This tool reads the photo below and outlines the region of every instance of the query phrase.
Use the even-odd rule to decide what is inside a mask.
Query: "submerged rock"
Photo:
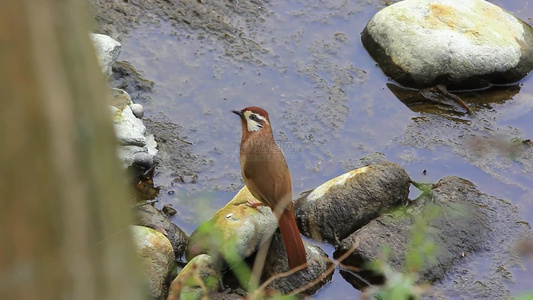
[[[393,212],[385,214],[374,220],[345,239],[337,246],[334,257],[338,257],[348,251],[353,251],[343,263],[360,268],[364,267],[365,263],[379,259],[382,255],[382,246],[390,247],[390,254],[386,262],[396,271],[404,270],[405,257],[408,250],[418,251],[421,249],[409,249],[416,216],[422,217],[427,227],[425,240],[433,242],[437,248],[433,259],[425,258],[423,267],[419,272],[419,280],[423,282],[433,282],[445,278],[457,262],[465,262],[482,251],[490,250],[494,243],[505,243],[504,248],[511,249],[515,241],[531,235],[531,229],[527,223],[522,222],[512,205],[502,200],[480,193],[472,182],[456,177],[446,177],[432,187],[428,197],[407,208],[401,208]],[[343,273],[345,277],[360,289],[359,280],[348,273]],[[472,279],[464,289],[473,289],[478,279]],[[376,279],[368,272],[362,272],[361,275],[371,281]],[[513,257],[510,252],[506,256]],[[482,260],[490,264],[490,260]],[[501,259],[499,254],[497,260]]]
[[[137,252],[140,258],[143,268],[145,276],[149,285],[150,293],[153,298],[159,299],[165,295],[166,291],[166,279],[174,263],[174,254],[172,246],[167,238],[159,232],[150,228],[141,226],[132,226],[132,230],[137,247]]]
[[[297,200],[295,204],[295,215],[303,234],[316,240],[337,243],[385,211],[407,201],[410,183],[410,177],[400,165],[390,162],[383,163],[359,168],[335,178],[314,189],[311,193]]]
[[[407,86],[420,88],[443,84],[453,88],[474,88],[487,87],[493,84],[503,84],[515,82],[528,74],[533,68],[533,28],[499,7],[483,0],[407,0],[398,2],[385,8],[379,12],[369,21],[362,34],[362,40],[365,47],[386,74],[394,80]]]

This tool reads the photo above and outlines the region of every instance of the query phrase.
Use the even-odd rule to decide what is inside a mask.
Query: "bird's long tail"
[[[292,269],[306,263],[307,262],[305,249],[295,220],[293,204],[291,202],[290,206],[284,209],[279,219],[279,226],[286,250],[290,269]]]

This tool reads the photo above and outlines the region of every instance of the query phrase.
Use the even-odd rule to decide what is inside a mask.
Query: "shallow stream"
[[[172,142],[179,151],[158,169],[154,182],[162,187],[158,205],[170,204],[179,212],[171,219],[189,234],[234,196],[243,185],[240,173],[238,155],[241,128],[238,118],[230,111],[253,105],[263,107],[269,112],[275,137],[282,147],[292,174],[294,197],[332,178],[372,160],[381,153],[389,160],[402,164],[414,181],[435,182],[447,175],[454,175],[473,181],[480,191],[507,200],[521,208],[523,220],[533,224],[533,147],[522,147],[521,141],[533,138],[533,79],[531,75],[504,92],[458,94],[477,111],[474,116],[452,111],[436,110],[433,106],[410,108],[396,98],[386,84],[393,82],[384,75],[362,46],[359,35],[369,19],[388,2],[374,0],[346,1],[234,1],[205,5],[200,1],[190,1],[187,15],[175,7],[155,6],[141,9],[142,4],[130,4],[126,12],[134,16],[134,22],[111,33],[122,43],[123,49],[118,61],[126,61],[139,71],[141,77],[154,83],[151,93],[131,95],[145,107],[148,126],[156,131],[173,131]],[[497,283],[515,295],[531,289],[533,264],[525,262],[525,269],[509,267],[509,281]],[[331,283],[320,289],[315,299],[339,299],[359,293],[336,272]],[[529,24],[533,24],[533,1],[489,1],[507,9]],[[495,272],[481,258],[473,258],[474,272]],[[458,275],[453,273],[444,285],[453,285]],[[333,246],[321,245],[330,256]],[[418,195],[413,188],[412,199]]]

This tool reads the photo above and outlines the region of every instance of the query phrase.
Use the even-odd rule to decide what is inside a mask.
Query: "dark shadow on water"
[[[387,83],[386,85],[393,94],[412,111],[418,113],[438,114],[452,118],[460,118],[466,115],[466,110],[450,100],[437,101],[427,98],[421,90],[403,87],[397,84]],[[460,97],[468,106],[474,112],[484,109],[492,109],[493,104],[502,104],[510,100],[521,91],[521,85],[519,84],[504,86],[494,86],[487,89],[474,91],[456,92],[454,94]]]

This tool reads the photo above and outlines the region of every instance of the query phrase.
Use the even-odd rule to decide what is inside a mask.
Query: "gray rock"
[[[140,155],[148,153],[148,151],[145,147],[141,147],[133,145],[130,146],[126,145],[119,145],[118,149],[117,147],[117,152],[118,156],[121,160],[124,168],[127,168],[134,165],[136,155]]]
[[[154,163],[153,158],[153,156],[148,153],[143,151],[144,152],[141,152],[135,153],[134,158],[133,165],[140,167],[140,169],[144,169],[147,170],[151,168],[149,167],[152,167]]]
[[[274,289],[284,294],[290,293],[305,286],[316,279],[322,277],[319,281],[305,288],[300,294],[310,295],[314,293],[325,284],[331,280],[333,272],[333,268],[329,274],[326,274],[326,270],[331,267],[333,263],[322,249],[305,241],[303,242],[306,249],[308,265],[307,268],[296,272],[290,275],[277,278],[267,285],[266,289]],[[264,269],[262,275],[262,280],[264,281],[277,274],[289,271],[288,261],[284,244],[281,235],[276,232],[273,237],[265,262]]]
[[[156,208],[151,205],[141,205],[136,211],[137,221],[135,222],[139,225],[152,228],[161,232],[168,238],[174,250],[175,257],[178,258],[182,257],[187,247],[188,241],[188,237],[186,233],[160,213]]]
[[[169,294],[166,300],[193,299],[200,299],[204,296],[212,300],[211,296],[219,290],[221,286],[221,276],[215,265],[213,258],[207,255],[202,254],[195,257],[187,264],[173,281],[169,289]],[[200,279],[202,283],[198,282]]]
[[[398,2],[385,8],[379,12],[369,21],[362,34],[362,40],[365,47],[388,76],[402,84],[413,87],[426,87],[442,84],[455,88],[475,88],[488,86],[492,83],[502,84],[515,82],[528,74],[533,68],[533,28],[497,6],[482,0],[407,0]]]
[[[297,200],[295,204],[295,216],[303,234],[317,240],[337,243],[388,209],[406,202],[409,193],[410,179],[406,172],[400,165],[390,162],[363,167],[344,174],[329,181],[316,188],[310,193]]]
[[[108,78],[112,75],[112,66],[115,62],[119,55],[121,51],[121,44],[112,38],[106,35],[99,34],[95,34],[91,33],[90,36],[93,42],[96,53],[97,58],[103,74]]]
[[[149,285],[151,296],[156,299],[162,298],[166,293],[166,287],[165,282],[169,272],[174,264],[174,254],[172,246],[167,238],[159,232],[147,227],[137,226],[132,226],[132,229],[137,248],[137,252],[140,258],[147,281]]]
[[[429,198],[407,208],[401,208],[393,212],[385,214],[372,221],[342,241],[337,247],[334,257],[338,257],[350,250],[354,250],[343,263],[360,268],[366,263],[381,258],[383,245],[391,249],[387,262],[396,271],[404,270],[405,255],[410,245],[415,216],[422,217],[427,227],[425,240],[434,242],[436,249],[434,260],[426,258],[422,269],[419,274],[420,280],[433,282],[445,278],[457,262],[465,263],[478,252],[491,249],[495,243],[509,251],[517,240],[531,235],[531,229],[528,224],[521,221],[519,215],[511,204],[499,199],[480,193],[472,182],[456,177],[446,177],[431,188]],[[503,264],[510,267],[517,262],[511,253],[503,254],[499,253],[494,261],[483,258],[483,264],[495,264],[494,269]],[[461,296],[468,290],[479,289],[480,278],[461,272],[459,277],[472,276],[461,292]],[[502,261],[502,256],[507,258]]]

